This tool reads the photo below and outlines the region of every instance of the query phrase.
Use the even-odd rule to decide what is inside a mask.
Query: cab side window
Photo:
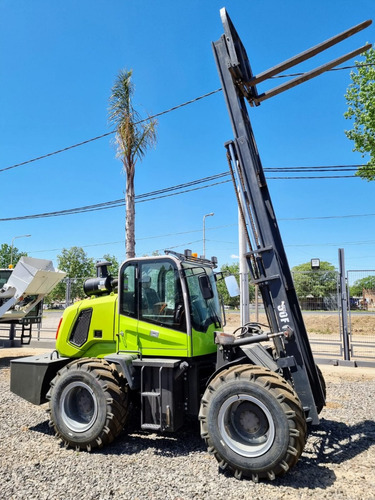
[[[179,330],[186,331],[186,324],[185,320],[183,299],[180,280],[178,272],[171,261],[159,261],[141,263],[140,270],[140,284],[139,282],[140,304],[139,319],[141,320]]]
[[[121,280],[122,280],[120,289],[121,293],[120,301],[121,301],[120,307],[120,311],[122,314],[136,318],[137,316],[137,310],[136,303],[137,305],[136,288],[136,268],[134,264],[130,263],[123,268],[121,275]]]

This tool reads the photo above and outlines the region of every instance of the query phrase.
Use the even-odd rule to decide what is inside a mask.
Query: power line
[[[47,158],[72,149],[95,141],[111,135],[117,132],[114,130],[100,135],[72,145],[38,157],[16,164],[0,169],[0,173],[9,170]],[[182,107],[189,105],[223,90],[220,88],[213,91],[207,93],[185,102],[163,111],[153,115],[145,119],[135,122],[135,126],[136,125],[146,122],[163,115],[176,110]]]
[[[20,163],[16,164],[0,169],[0,173],[6,171],[38,161],[87,144],[111,135],[117,132],[113,130],[94,137],[60,149],[25,161]],[[217,93],[223,89],[219,88],[217,89],[180,104],[155,114],[145,119],[142,119],[134,124],[137,125],[166,114],[173,111],[196,102]],[[332,68],[327,71],[338,71],[361,67],[362,66],[374,66],[374,63],[361,63],[350,66]],[[274,75],[272,78],[284,78],[304,75],[304,73],[295,73],[291,74]]]
[[[366,240],[364,241],[346,241],[338,243],[321,243],[321,242],[310,244],[287,244],[284,246],[289,247],[323,247],[328,246],[328,247],[332,246],[335,247],[339,246],[356,245],[371,245],[375,244],[375,240]]]
[[[0,172],[2,172],[16,168],[34,162],[38,161],[69,150],[89,143],[110,135],[114,133],[114,131],[112,131],[95,137],[75,144],[55,151],[29,160],[0,169]]]
[[[343,175],[341,176],[295,176],[273,177],[267,176],[267,179],[274,180],[311,180],[332,179],[354,178],[358,177],[355,175]]]
[[[333,219],[340,219],[375,216],[375,212],[374,214],[362,214],[322,216],[308,217],[278,218],[278,221],[295,221],[310,220]],[[155,239],[160,239],[174,236],[173,237],[195,233],[202,233],[202,228],[186,231],[169,233],[138,238],[137,237],[137,242]],[[120,244],[124,244],[125,240],[121,240],[83,245],[81,245],[81,248],[86,248],[111,245]],[[232,224],[220,225],[207,228],[206,231],[211,232],[232,227],[238,227],[237,222]],[[315,243],[313,244],[296,244],[284,245],[287,246],[299,247],[308,246],[336,246],[339,244],[329,243]],[[368,240],[366,241],[345,242],[345,244],[356,244],[363,245],[375,243],[375,240]],[[36,250],[32,252],[33,254],[46,252],[61,251],[63,248],[51,248],[53,249]],[[166,246],[164,247],[170,249],[184,246],[202,241],[202,239],[192,241],[180,244],[175,247]],[[229,241],[215,240],[210,239],[206,241],[225,243],[234,243]],[[160,251],[165,250],[164,249],[157,249]]]
[[[220,181],[219,179],[229,176],[229,172],[224,172],[185,183],[154,191],[138,195],[134,198],[136,203],[141,203],[182,194],[212,187],[222,184],[230,182],[230,179]],[[125,200],[122,198],[120,199],[89,205],[57,211],[4,218],[0,218],[0,222],[6,222],[18,220],[26,220],[42,218],[62,216],[90,212],[125,206]],[[267,176],[267,179],[274,180],[286,180],[321,179],[354,178],[354,175],[350,176],[343,175],[339,176],[283,176],[273,177]],[[294,171],[315,171],[307,167],[290,167],[290,169],[300,169]],[[325,171],[330,171],[333,169],[345,169],[345,166],[336,166],[334,167],[326,167]],[[210,181],[211,183],[204,186],[197,186]],[[280,167],[277,171],[283,171]],[[284,171],[288,171],[287,167]],[[265,171],[270,170],[266,168]]]
[[[158,239],[165,238],[173,236],[173,237],[183,235],[194,233],[202,233],[202,228],[187,231],[168,233],[164,234],[137,238],[137,242],[142,241],[154,239]],[[118,244],[123,244],[126,240],[119,240],[117,241],[106,242],[93,244],[81,245],[81,248],[85,248]],[[237,224],[228,224],[211,227],[206,229],[207,232],[225,228],[237,226]],[[46,252],[59,251],[63,248],[52,248],[54,249],[36,250],[32,253],[41,253]],[[189,243],[194,243],[197,241],[203,241],[200,239]],[[186,245],[190,242],[179,245],[179,246]]]
[[[151,201],[162,198],[173,196],[214,186],[232,181],[230,179],[221,181],[217,180],[230,174],[227,172],[223,173],[218,174],[186,183],[147,193],[135,196],[136,203],[142,203],[146,201]],[[124,199],[119,199],[115,200],[92,205],[88,205],[64,210],[35,214],[6,218],[1,218],[0,222],[5,222],[17,220],[25,220],[61,216],[96,211],[123,206],[125,206],[125,203]],[[190,189],[181,189],[211,181],[216,180],[218,181],[205,186],[193,187]],[[172,192],[177,190],[181,190],[179,192]]]
[[[355,218],[362,217],[370,217],[375,216],[375,213],[371,213],[369,214],[357,214],[329,216],[324,216],[304,217],[282,218],[277,219],[280,221],[297,221],[312,220],[316,220],[337,219]]]
[[[327,71],[338,71],[356,68],[361,67],[374,66],[375,64],[373,63],[358,63],[358,64],[346,66],[341,66],[336,68],[332,68]],[[286,74],[276,75],[272,76],[273,79],[280,78],[292,77],[301,76],[305,73],[303,72],[300,72],[296,73]]]
[[[286,167],[267,167],[263,169],[267,172],[317,172],[340,171],[354,171],[365,165],[334,165],[330,166],[309,166],[311,167],[306,166]]]

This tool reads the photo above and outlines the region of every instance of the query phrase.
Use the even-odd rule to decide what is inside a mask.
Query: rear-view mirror
[[[225,279],[226,287],[230,296],[231,297],[235,297],[240,295],[240,290],[236,279],[235,276],[231,275],[224,278]]]

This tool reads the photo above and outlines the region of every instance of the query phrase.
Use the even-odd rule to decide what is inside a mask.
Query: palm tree
[[[134,92],[134,86],[131,79],[132,75],[132,70],[120,70],[111,91],[112,92],[109,101],[109,122],[116,130],[115,143],[117,150],[117,157],[121,159],[126,176],[126,186],[125,199],[126,209],[125,242],[126,258],[130,258],[135,257],[135,194],[134,187],[135,167],[137,160],[142,160],[148,148],[156,143],[156,129],[157,121],[150,118],[141,121],[140,116],[133,106],[132,100]]]

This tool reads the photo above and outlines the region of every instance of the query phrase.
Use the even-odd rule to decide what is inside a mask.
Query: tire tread
[[[202,398],[199,418],[201,425],[201,436],[207,445],[209,453],[215,456],[221,469],[229,469],[237,478],[248,477],[257,482],[263,478],[271,480],[284,474],[297,463],[306,443],[307,429],[306,420],[302,406],[295,392],[289,383],[278,374],[268,369],[254,365],[235,365],[220,372],[210,383]],[[272,394],[279,404],[289,423],[289,443],[284,457],[275,465],[262,471],[247,469],[231,462],[216,449],[215,445],[210,435],[208,423],[208,415],[211,402],[216,392],[222,387],[230,382],[238,383],[243,380],[261,387]]]
[[[59,371],[51,382],[47,397],[49,401],[49,407],[47,411],[49,415],[49,426],[54,429],[56,437],[62,440],[66,448],[72,447],[79,451],[84,450],[89,452],[96,448],[100,448],[111,443],[117,437],[124,427],[128,414],[128,397],[127,388],[124,386],[123,381],[113,365],[104,360],[95,358],[83,358],[85,359],[74,360]],[[53,417],[53,392],[57,386],[62,377],[67,377],[72,370],[76,370],[91,374],[99,383],[106,397],[106,421],[98,436],[95,436],[85,442],[76,442],[62,433]]]

